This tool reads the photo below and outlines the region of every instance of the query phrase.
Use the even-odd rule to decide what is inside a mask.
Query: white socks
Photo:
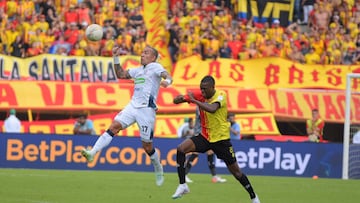
[[[157,168],[161,167],[161,162],[160,164],[159,156],[157,150],[155,150],[155,153],[150,156],[151,161],[155,168]]]
[[[108,145],[109,145],[112,140],[113,137],[106,132],[104,132],[97,140],[90,152],[91,155],[95,155],[96,153]]]

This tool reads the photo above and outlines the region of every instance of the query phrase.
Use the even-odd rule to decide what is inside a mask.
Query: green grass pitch
[[[251,202],[246,192],[232,176],[228,175],[221,176],[229,180],[225,183],[215,184],[210,182],[210,174],[189,174],[195,183],[189,184],[191,192],[179,199],[174,200],[170,198],[174,192],[178,184],[176,173],[166,173],[164,186],[158,187],[155,184],[154,173],[127,172],[115,171],[84,171],[62,170],[40,170],[18,169],[0,169],[0,202],[3,203],[220,203],[244,203]],[[248,176],[260,198],[262,203],[352,203],[360,201],[360,180],[346,180],[320,178],[316,180],[309,178],[275,177],[264,176]]]

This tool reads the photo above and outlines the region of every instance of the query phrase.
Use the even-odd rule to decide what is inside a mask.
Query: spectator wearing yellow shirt
[[[228,22],[228,20],[224,13],[224,11],[219,11],[217,16],[216,14],[213,18],[212,23],[214,27],[216,27],[220,24],[222,25],[226,24],[229,25]]]
[[[50,47],[56,39],[56,35],[55,37],[53,29],[49,29],[46,33],[45,35],[44,33],[43,43],[44,47]]]
[[[45,21],[45,15],[40,15],[38,16],[38,20],[35,24],[36,28],[40,28],[41,30],[41,31],[45,32],[49,29],[49,25],[48,22]]]
[[[29,44],[37,43],[36,46],[42,48],[44,47],[44,43],[46,36],[39,27],[38,29],[37,27],[35,35],[32,35],[29,40]]]
[[[335,60],[334,56],[333,56],[331,51],[324,51],[320,58],[320,63],[323,65],[327,65],[334,64],[334,60]]]
[[[142,51],[146,46],[147,45],[144,37],[138,37],[135,42],[133,48],[133,52],[132,54],[139,56],[141,55]]]
[[[104,32],[105,36],[105,38],[102,43],[101,54],[101,56],[109,57],[112,56],[112,48],[114,47],[115,43],[115,41],[113,39],[113,31],[109,29]]]
[[[138,0],[126,0],[126,4],[128,9],[131,10],[133,10],[140,7],[140,1]]]
[[[321,56],[325,48],[325,44],[323,40],[322,40],[318,34],[317,33],[311,41],[311,46],[315,49],[315,53],[316,53],[320,56]]]
[[[193,54],[193,46],[192,48],[190,41],[189,43],[188,37],[186,34],[183,39],[180,43],[179,50],[178,60],[180,60],[190,56]]]
[[[186,29],[186,25],[189,23],[190,19],[186,16],[184,16],[184,12],[182,11],[180,11],[177,13],[178,23],[181,29],[185,30]]]
[[[101,7],[100,9],[99,7],[100,12],[94,14],[95,23],[100,25],[103,26],[104,24],[105,21],[106,23],[106,20],[110,19],[107,14],[108,10],[106,7]]]
[[[232,20],[233,20],[230,9],[226,8],[225,10],[224,8],[224,16],[226,24],[230,26],[232,25]]]
[[[185,36],[186,34],[188,37],[189,43],[191,44],[192,48],[197,47],[200,43],[200,37],[198,33],[198,32],[194,31],[196,30],[195,26],[190,25],[190,26],[189,30],[185,32]]]
[[[209,58],[208,51],[210,47],[210,41],[209,39],[211,32],[207,30],[208,31],[205,31],[203,35],[200,36],[201,48],[201,55],[203,59],[208,58]]]
[[[215,37],[214,34],[210,34],[209,37],[209,43],[210,41],[208,52],[209,57],[213,58],[217,56],[219,52],[220,44],[220,40],[219,42],[218,37]]]
[[[106,11],[107,9],[106,14],[107,14],[106,19],[111,19],[113,18],[116,5],[116,1],[110,0],[106,0],[102,1],[99,2],[102,2],[103,6],[102,4],[102,8],[105,8],[103,7],[107,8]],[[137,5],[139,5],[138,1],[137,0]]]
[[[8,17],[4,10],[4,8],[0,7],[0,18],[2,19],[0,23],[0,27],[1,29],[5,29],[6,27],[6,25],[8,21]]]
[[[8,17],[8,18],[10,21],[14,19],[16,16],[18,4],[17,1],[13,0],[9,0],[7,1],[6,2],[6,13]]]
[[[279,42],[281,43],[282,36],[284,32],[284,30],[280,25],[280,21],[276,19],[273,22],[272,27],[268,29],[268,33],[271,39],[275,39],[277,41],[275,42]]]
[[[342,60],[342,52],[340,50],[340,45],[341,47],[340,43],[334,43],[330,45],[332,46],[328,48],[327,51],[331,52],[331,53],[333,57],[333,64],[337,64],[337,65],[341,64]]]
[[[355,48],[356,46],[355,41],[352,39],[351,38],[349,33],[345,33],[345,35],[343,35],[343,40],[341,42],[341,51],[344,52],[348,51],[349,48]]]
[[[270,39],[267,34],[266,30],[263,27],[262,29],[258,29],[258,33],[257,31],[256,36],[257,34],[256,39],[256,46],[259,47],[265,44],[267,42],[265,41]]]
[[[5,46],[4,48],[5,54],[11,53],[12,52],[12,48],[11,45],[15,40],[18,35],[20,35],[20,33],[16,30],[16,26],[11,24],[12,23],[8,23],[7,26],[7,28],[5,32],[4,38],[1,40],[4,40],[4,42],[3,42]]]
[[[211,21],[208,17],[204,17],[201,22],[200,25],[200,31],[205,32],[207,29],[208,31],[209,25]]]
[[[114,21],[116,25],[117,32],[120,33],[119,31],[125,29],[128,22],[128,18],[125,16],[124,12],[120,11],[114,16]]]
[[[121,35],[118,36],[117,40],[117,44],[123,44],[126,48],[127,50],[131,50],[132,46],[132,38],[133,38],[131,34],[130,33],[129,29],[124,29],[126,30],[122,32]]]
[[[356,38],[359,32],[358,26],[356,22],[356,19],[353,17],[352,16],[349,20],[348,25],[347,23],[347,28],[348,28],[350,33],[350,37],[353,39],[357,39]]]
[[[86,54],[84,49],[80,47],[80,43],[78,42],[76,42],[71,50],[70,49],[69,55],[72,56],[85,56]]]
[[[35,8],[35,4],[33,0],[23,0],[24,7],[25,11],[24,10],[25,17],[28,17],[29,18],[36,13]]]
[[[194,21],[196,21],[196,24],[200,24],[201,20],[200,21],[200,16],[196,15],[195,14],[194,10],[190,10],[188,16],[188,18],[189,22]]]
[[[256,37],[257,37],[256,33],[256,29],[251,27],[249,24],[247,27],[246,25],[246,46],[248,49],[251,45],[252,44],[254,43],[255,45],[256,41]]]
[[[319,64],[320,62],[320,56],[315,52],[315,48],[313,47],[311,47],[309,53],[305,55],[305,63],[310,65]]]
[[[330,33],[329,36],[329,40],[327,44],[327,50],[332,52],[333,51],[336,49],[339,49],[341,45],[341,41],[337,38],[336,38],[334,34]]]

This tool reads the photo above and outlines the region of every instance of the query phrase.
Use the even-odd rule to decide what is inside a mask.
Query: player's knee
[[[115,136],[118,132],[119,134],[119,131],[123,129],[123,128],[122,124],[116,121],[113,121],[109,128],[109,129]]]
[[[151,142],[144,142],[143,140],[142,144],[144,151],[150,156],[155,152],[155,148],[154,150],[153,146]]]
[[[183,146],[182,145],[178,145],[177,148],[177,153],[180,153],[185,154],[185,150]]]

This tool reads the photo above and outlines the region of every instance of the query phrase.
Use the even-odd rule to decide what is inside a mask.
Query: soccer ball
[[[86,34],[86,38],[90,40],[91,41],[98,41],[102,39],[103,35],[103,30],[101,26],[97,24],[93,24],[89,25],[86,29],[85,34]]]

